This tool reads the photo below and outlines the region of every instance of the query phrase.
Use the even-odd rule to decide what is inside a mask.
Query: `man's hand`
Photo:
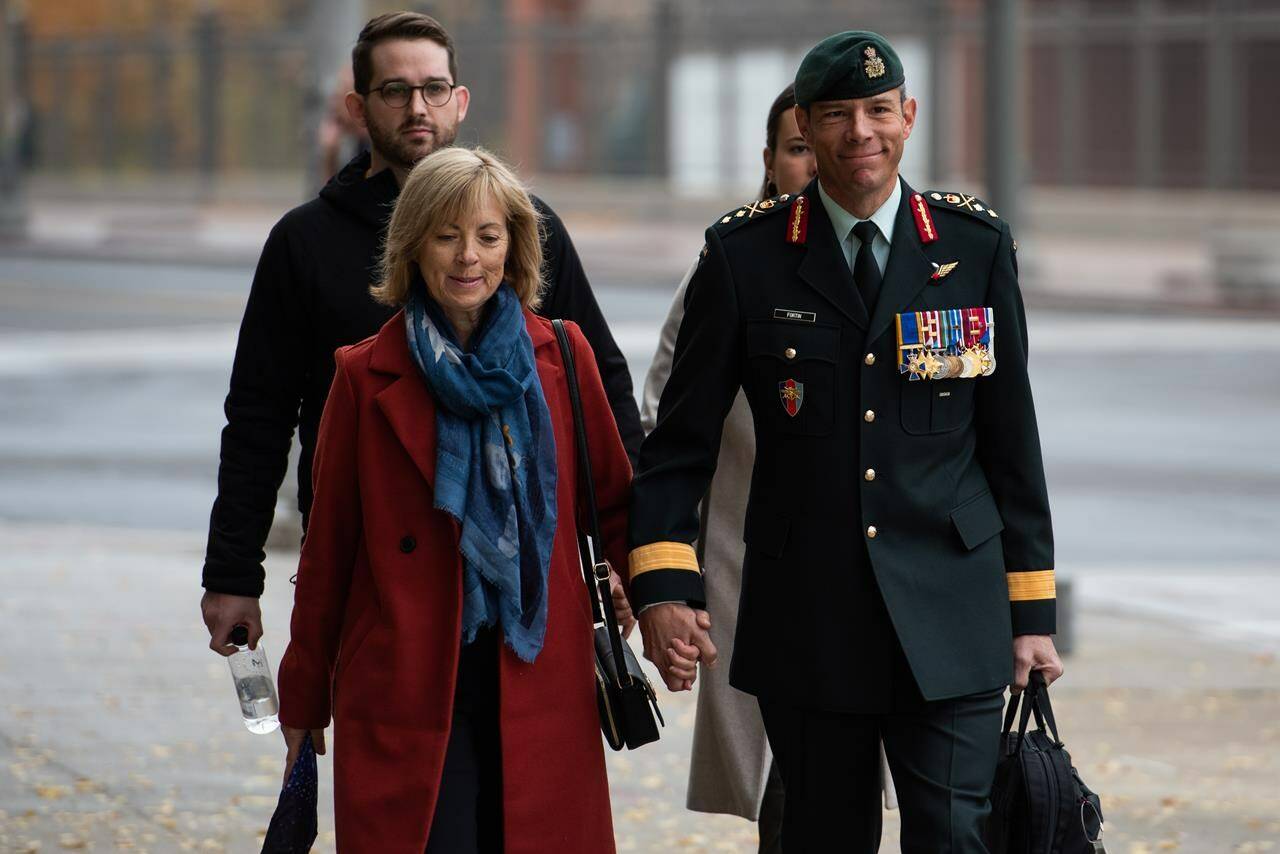
[[[644,642],[644,656],[657,667],[669,691],[690,690],[696,677],[696,661],[700,660],[709,667],[715,665],[718,653],[708,634],[711,624],[709,614],[679,603],[663,603],[645,609],[638,618]]]
[[[1041,670],[1047,684],[1051,684],[1063,674],[1064,668],[1055,648],[1051,635],[1021,635],[1014,638],[1013,645],[1015,670],[1013,683],[1010,688],[1014,694],[1019,693],[1027,687],[1031,670]]]
[[[282,787],[287,784],[294,764],[304,741],[307,730],[281,725],[281,729],[286,745],[286,761],[282,783]],[[310,730],[314,749],[317,755],[324,755],[326,751],[324,728]]]
[[[636,620],[619,576],[615,571],[610,570],[610,584],[612,603],[616,619],[624,639],[628,638],[636,626]]]
[[[205,591],[201,601],[203,620],[210,633],[211,640],[208,648],[223,656],[229,656],[237,650],[229,638],[231,631],[238,625],[245,625],[248,629],[250,650],[255,648],[263,633],[260,606],[258,598]]]

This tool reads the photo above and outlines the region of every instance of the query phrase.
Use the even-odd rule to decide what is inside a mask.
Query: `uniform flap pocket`
[[[985,491],[967,500],[951,511],[950,516],[958,534],[967,549],[972,550],[1002,531],[1005,527],[994,499],[990,491]]]
[[[834,326],[812,326],[792,323],[765,321],[749,321],[746,326],[747,357],[769,356],[785,362],[815,360],[833,363],[838,362],[840,329]]]
[[[763,515],[748,519],[744,532],[744,542],[751,548],[771,558],[777,558],[781,556],[785,547],[789,531],[790,521],[787,517],[768,515]]]

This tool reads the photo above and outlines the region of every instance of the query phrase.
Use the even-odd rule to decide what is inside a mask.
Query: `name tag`
[[[775,308],[773,316],[776,319],[786,320],[809,323],[816,323],[816,313],[804,311]]]

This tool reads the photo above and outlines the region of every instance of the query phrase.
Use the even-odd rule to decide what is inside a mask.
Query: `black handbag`
[[[986,844],[991,854],[1105,854],[1102,838],[1104,824],[1099,797],[1083,782],[1060,738],[1043,675],[1033,670],[1027,688],[1009,702],[1001,735],[1001,750],[992,792],[992,809],[986,828]],[[1034,716],[1037,728],[1028,732],[1030,717]],[[1016,731],[1012,728],[1016,717],[1019,723]]]
[[[659,739],[658,724],[665,724],[658,706],[656,694],[629,645],[624,642],[613,609],[609,583],[610,565],[603,555],[595,552],[603,549],[584,421],[573,353],[562,320],[553,320],[552,324],[561,350],[572,407],[578,459],[590,538],[578,527],[578,542],[583,574],[592,608],[597,699],[601,728],[607,743],[613,750],[633,749]]]

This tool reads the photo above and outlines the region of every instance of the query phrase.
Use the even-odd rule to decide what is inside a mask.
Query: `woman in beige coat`
[[[756,699],[729,686],[729,667],[702,668],[693,742],[687,804],[690,810],[737,815],[760,824],[760,854],[781,852],[780,836],[784,795],[780,776],[774,767]],[[711,639],[727,662],[732,654],[745,548],[742,537],[755,444],[751,415],[745,396],[740,391],[725,421],[715,476],[701,507],[701,530],[698,544],[699,562],[706,568],[705,583],[708,611],[716,615],[711,628]],[[775,100],[768,114],[764,155],[765,176],[759,199],[801,192],[817,173],[814,155],[799,132],[793,110],[795,104],[793,87],[789,85]],[[660,335],[659,345],[645,382],[641,416],[646,432],[655,426],[660,396],[670,373],[675,341],[683,316],[685,292],[697,264],[681,280]],[[896,806],[890,778],[885,767],[886,806]]]

